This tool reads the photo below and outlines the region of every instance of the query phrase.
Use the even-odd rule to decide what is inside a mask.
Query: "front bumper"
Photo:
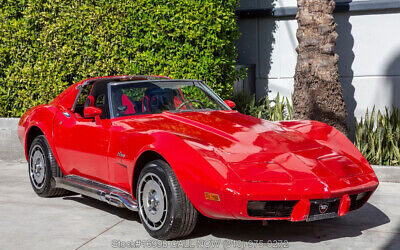
[[[225,214],[223,218],[227,218],[245,220],[283,220],[298,221],[322,219],[345,215],[350,211],[357,209],[364,205],[376,189],[379,183],[374,173],[346,178],[336,178],[313,180],[298,180],[292,183],[260,183],[243,182],[235,184],[227,184],[222,191],[223,206],[219,206],[226,211],[219,214]],[[285,216],[256,216],[249,214],[248,205],[252,201],[293,201],[294,205],[290,213],[281,213]],[[336,201],[330,206],[336,206],[333,211],[328,211],[326,217],[324,213],[317,213],[313,212],[319,204],[326,204],[330,205],[329,201]],[[366,193],[363,200],[356,200],[354,197],[361,193]]]

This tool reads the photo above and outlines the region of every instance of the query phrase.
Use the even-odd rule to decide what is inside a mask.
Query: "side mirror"
[[[234,102],[230,100],[226,100],[224,101],[227,106],[232,109],[236,106],[235,102]]]
[[[87,118],[96,118],[96,117],[101,115],[102,114],[102,110],[100,108],[89,106],[91,107],[88,107],[84,108],[84,117]]]

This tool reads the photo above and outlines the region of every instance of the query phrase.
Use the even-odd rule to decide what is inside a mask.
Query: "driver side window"
[[[79,118],[83,118],[84,116],[84,111],[85,103],[89,100],[88,98],[90,94],[93,84],[89,84],[85,86],[84,86],[78,97],[76,102],[74,111],[75,115]]]

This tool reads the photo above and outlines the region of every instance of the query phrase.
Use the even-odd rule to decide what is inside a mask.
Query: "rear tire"
[[[153,237],[160,240],[169,240],[183,237],[189,235],[195,227],[197,220],[199,214],[187,197],[180,185],[171,167],[164,160],[156,160],[147,163],[141,172],[139,178],[137,185],[137,198],[139,209],[139,215],[143,225],[149,234]]]
[[[41,135],[36,137],[33,141],[29,150],[29,156],[28,160],[29,167],[28,169],[30,182],[31,182],[33,190],[41,197],[49,197],[65,195],[71,193],[66,190],[58,188],[55,188],[55,182],[53,177],[63,177],[63,174],[58,165],[56,161],[49,145],[44,135]]]

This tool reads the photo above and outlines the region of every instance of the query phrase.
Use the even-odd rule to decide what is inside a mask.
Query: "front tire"
[[[183,237],[189,235],[195,227],[198,217],[198,213],[189,200],[181,187],[171,167],[164,160],[156,160],[148,163],[143,169],[140,174],[137,186],[137,198],[139,209],[139,215],[143,225],[150,235],[156,239],[165,240],[169,240]]]
[[[65,189],[55,188],[55,183],[52,177],[62,177],[63,175],[56,161],[49,145],[44,135],[40,135],[35,138],[32,143],[29,152],[29,169],[29,178],[33,189],[39,196],[44,197],[60,196],[68,193]]]

